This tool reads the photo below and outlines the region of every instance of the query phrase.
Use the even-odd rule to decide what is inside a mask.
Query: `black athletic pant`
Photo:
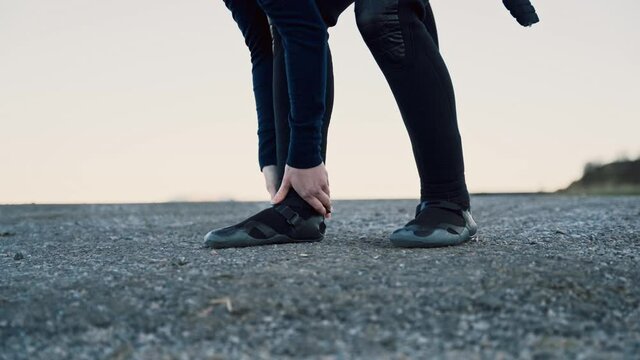
[[[286,75],[284,51],[281,37],[272,26],[273,48],[273,81],[274,113],[277,144],[276,143],[277,155],[278,177],[277,189],[279,188],[283,177],[289,149],[290,131],[288,116],[290,109],[290,104],[288,92],[288,83]],[[321,156],[326,165],[326,159],[328,131],[332,113],[334,100],[334,85],[332,55],[329,48],[327,54],[327,72],[325,106],[325,114],[323,118],[322,131]],[[331,27],[336,24],[339,16],[348,6],[352,4],[354,0],[317,0],[319,10],[327,26]],[[294,189],[291,187],[283,203],[297,207],[310,208],[306,201],[301,198]]]

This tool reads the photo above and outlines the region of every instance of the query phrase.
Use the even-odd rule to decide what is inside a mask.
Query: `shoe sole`
[[[245,247],[269,245],[297,243],[308,243],[319,242],[323,240],[325,236],[321,236],[317,238],[307,239],[294,239],[288,236],[280,234],[272,236],[271,238],[259,239],[248,237],[243,237],[237,236],[234,238],[223,238],[214,234],[210,233],[205,236],[205,242],[203,246],[217,249],[237,247]]]
[[[462,233],[458,235],[454,235],[442,229],[437,229],[431,234],[427,236],[416,236],[412,230],[401,230],[390,235],[389,239],[394,246],[408,248],[429,248],[444,247],[460,245],[476,238],[476,232],[470,234],[469,229],[465,228]]]

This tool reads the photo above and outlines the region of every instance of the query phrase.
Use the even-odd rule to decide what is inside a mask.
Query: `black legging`
[[[355,9],[358,27],[365,41],[386,78],[394,95],[410,138],[414,156],[421,182],[421,200],[445,199],[460,203],[466,207],[469,205],[469,196],[466,188],[461,140],[457,122],[454,89],[445,63],[439,51],[436,26],[430,4],[428,0],[357,0]]]
[[[278,189],[282,180],[289,151],[290,136],[290,128],[288,118],[290,109],[290,105],[284,57],[284,52],[282,46],[281,38],[276,30],[272,28],[273,44],[273,80],[274,112],[276,135],[277,164],[279,177]],[[332,114],[334,97],[334,86],[332,56],[329,48],[327,55],[327,61],[328,67],[326,83],[325,110],[322,127],[321,157],[326,164],[326,157],[328,130]]]
[[[281,38],[277,31],[272,26],[273,50],[273,83],[274,113],[276,134],[277,164],[278,176],[277,189],[281,184],[289,151],[290,131],[288,115],[290,110],[289,94],[287,84],[284,51]],[[325,106],[325,115],[323,119],[322,130],[321,156],[326,165],[327,140],[334,100],[334,85],[332,55],[329,48],[327,54],[327,72]],[[339,16],[348,6],[352,4],[354,0],[318,0],[318,7],[327,26],[331,27],[336,24]],[[291,188],[283,202],[292,205],[306,207],[310,206],[297,193],[295,189]]]

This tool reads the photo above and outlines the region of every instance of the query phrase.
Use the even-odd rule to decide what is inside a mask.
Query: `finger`
[[[321,202],[327,211],[328,213],[332,211],[332,207],[331,203],[330,196],[324,192],[320,191],[317,195],[316,193],[316,198]]]
[[[272,204],[276,204],[281,202],[282,201],[283,201],[287,194],[289,189],[288,187],[283,186],[278,190],[271,201]]]
[[[319,213],[323,215],[323,216],[327,214],[326,208],[324,206],[320,200],[315,197],[308,197],[303,199],[310,205]]]
[[[330,193],[330,188],[328,184],[321,187],[323,188],[321,188],[329,197],[331,196]]]
[[[288,182],[283,182],[282,186],[280,188],[275,195],[270,203],[274,204],[278,203],[284,200],[289,190],[290,186]]]

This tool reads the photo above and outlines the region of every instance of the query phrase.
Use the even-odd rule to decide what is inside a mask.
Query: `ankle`
[[[307,219],[312,216],[322,215],[317,212],[314,208],[303,199],[291,188],[289,192],[283,201],[278,204],[287,205],[298,213],[305,219]]]

